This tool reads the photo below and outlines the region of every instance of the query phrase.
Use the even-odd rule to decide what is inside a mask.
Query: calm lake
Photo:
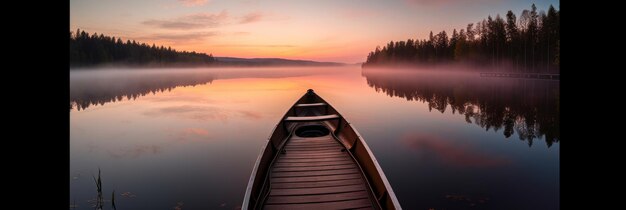
[[[491,78],[481,78],[478,73],[440,73],[407,71],[361,70],[360,66],[337,67],[169,69],[163,70],[106,70],[72,71],[70,75],[70,206],[76,209],[93,209],[97,192],[93,178],[100,168],[106,209],[111,209],[111,195],[115,190],[115,204],[118,209],[238,209],[242,203],[245,189],[255,161],[274,126],[299,97],[310,88],[330,103],[359,131],[372,150],[404,209],[559,209],[560,93],[558,81]]]

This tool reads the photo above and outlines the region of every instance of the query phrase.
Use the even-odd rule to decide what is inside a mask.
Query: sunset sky
[[[499,13],[503,17],[508,10],[512,10],[518,17],[523,9],[529,9],[534,2],[539,10],[546,10],[550,4],[559,10],[559,0],[387,0],[252,0],[70,0],[70,29],[74,31],[79,28],[90,33],[97,33],[159,45],[170,46],[174,49],[210,53],[217,56],[246,57],[272,57],[353,63],[364,61],[368,53],[378,45],[382,46],[391,40],[422,39],[427,38],[430,31],[437,32],[445,29],[450,35],[453,28],[459,29],[465,28],[468,23],[474,23],[490,15],[494,16]]]

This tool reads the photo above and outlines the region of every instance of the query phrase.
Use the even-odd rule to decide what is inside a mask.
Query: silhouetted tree
[[[514,13],[510,10],[507,12],[506,19],[507,17],[506,23],[506,27],[507,47],[509,50],[509,58],[513,60],[516,68],[519,64],[519,63],[518,53],[520,52],[519,43],[519,33],[518,28],[516,22],[516,17]]]

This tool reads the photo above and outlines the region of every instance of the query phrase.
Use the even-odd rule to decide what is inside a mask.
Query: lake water
[[[93,176],[101,172],[105,209],[110,209],[111,194],[115,191],[115,203],[118,209],[240,209],[249,176],[259,152],[273,128],[291,105],[310,88],[330,103],[359,131],[371,148],[404,209],[559,209],[559,145],[559,81],[482,78],[476,73],[441,73],[406,71],[362,70],[357,66],[339,67],[279,68],[251,68],[73,71],[70,75],[70,205],[76,209],[91,209],[97,194]]]

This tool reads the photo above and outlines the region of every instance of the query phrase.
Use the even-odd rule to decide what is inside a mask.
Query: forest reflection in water
[[[310,75],[324,70],[309,68],[298,68],[298,71],[288,68],[262,68],[248,69],[244,68],[196,69],[189,69],[181,68],[179,69],[148,69],[94,70],[83,70],[71,71],[70,76],[70,109],[83,110],[93,105],[103,105],[107,103],[125,100],[134,100],[139,97],[150,93],[155,94],[159,92],[171,91],[173,88],[200,85],[210,83],[217,79],[248,78],[274,78]]]
[[[371,69],[362,70],[362,75],[366,78],[368,86],[391,97],[399,97],[411,101],[427,102],[429,110],[435,109],[443,114],[449,107],[451,112],[464,115],[467,122],[476,124],[488,130],[492,129],[496,131],[503,129],[503,134],[508,138],[516,133],[519,139],[526,141],[530,147],[534,139],[544,137],[548,147],[560,140],[559,125],[559,81],[517,79],[483,78],[476,72],[469,73],[401,70]],[[110,102],[135,99],[146,94],[169,91],[177,87],[193,86],[210,83],[217,79],[246,78],[275,78],[323,74],[324,69],[299,69],[295,71],[288,68],[248,69],[228,68],[226,69],[189,69],[139,70],[73,71],[70,75],[70,109],[82,110],[94,105],[103,105]]]
[[[496,131],[503,129],[503,134],[507,138],[516,133],[520,140],[526,141],[531,147],[534,139],[544,137],[548,147],[560,140],[559,121],[560,114],[559,107],[559,81],[519,79],[488,78],[480,77],[478,73],[423,71],[376,69],[363,69],[362,74],[367,80],[367,84],[378,92],[382,92],[391,97],[399,97],[411,101],[427,102],[429,110],[434,109],[443,113],[449,108],[452,113],[464,114],[466,122],[476,124],[488,131],[492,129]]]

